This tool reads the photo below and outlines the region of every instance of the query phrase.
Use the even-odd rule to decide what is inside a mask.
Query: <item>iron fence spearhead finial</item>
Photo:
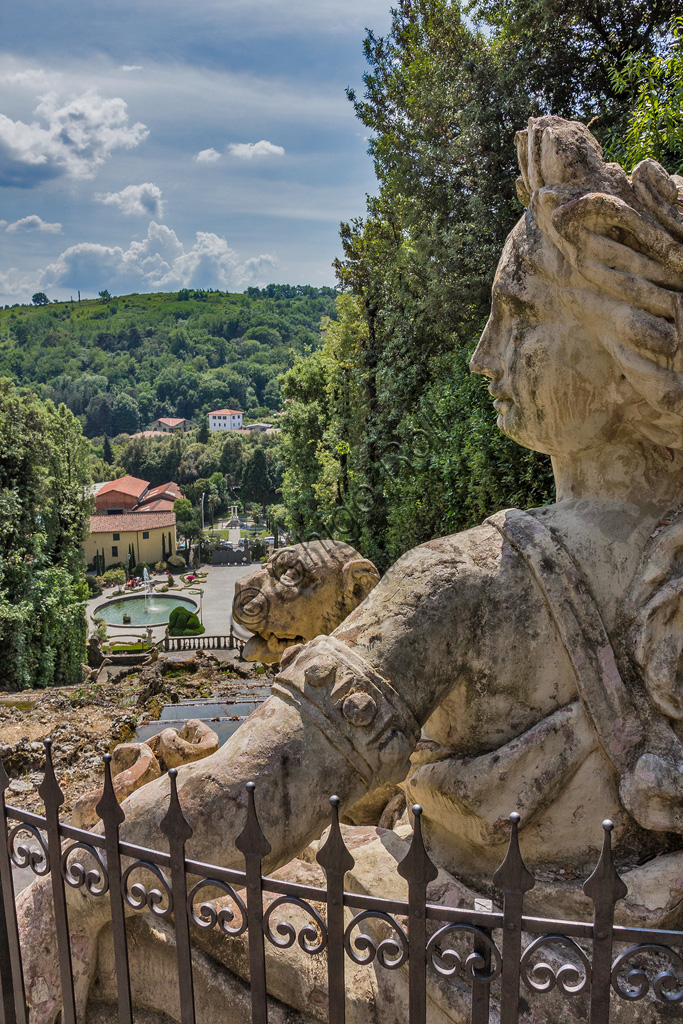
[[[600,857],[595,869],[583,886],[584,893],[595,903],[605,903],[614,904],[628,894],[628,888],[621,878],[616,869],[612,854],[611,835],[614,825],[611,820],[607,819],[602,822],[603,834],[603,843]]]
[[[327,873],[338,873],[342,875],[353,868],[355,861],[345,845],[341,832],[339,822],[339,805],[340,801],[338,796],[331,796],[330,800],[331,812],[331,825],[327,840],[316,856],[316,860]]]
[[[46,759],[44,777],[38,789],[40,795],[46,808],[50,805],[55,808],[58,808],[64,804],[65,798],[57,780],[54,768],[52,756],[52,748],[53,742],[51,738],[46,738],[43,742],[46,753]]]
[[[397,867],[398,872],[409,884],[414,883],[426,885],[437,877],[439,871],[429,857],[425,848],[422,835],[421,823],[422,807],[416,803],[412,808],[414,819],[413,837],[408,851]]]
[[[503,862],[493,875],[491,880],[502,893],[518,893],[522,894],[532,889],[535,885],[535,879],[524,863],[519,846],[519,831],[520,815],[516,812],[510,813],[511,830],[507,852]]]
[[[161,830],[166,835],[170,842],[176,841],[185,842],[190,839],[193,834],[193,830],[184,815],[179,801],[177,789],[177,769],[171,768],[168,772],[170,783],[170,797],[168,811],[160,823]]]
[[[100,818],[105,822],[109,821],[119,826],[125,819],[125,814],[121,808],[114,791],[111,770],[112,755],[108,753],[103,756],[104,770],[104,783],[102,795],[95,809]]]
[[[268,855],[271,851],[271,846],[261,828],[255,808],[255,784],[251,781],[244,786],[247,792],[247,815],[245,825],[242,831],[235,840],[236,847],[246,857],[255,855],[262,858]]]

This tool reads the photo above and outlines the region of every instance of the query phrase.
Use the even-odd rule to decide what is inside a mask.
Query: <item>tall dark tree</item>
[[[86,634],[85,602],[87,594],[81,548],[89,523],[89,447],[82,435],[80,424],[63,404],[57,410],[51,402],[43,404],[31,393],[19,391],[10,380],[0,379],[0,627],[0,649],[4,652],[0,669],[0,686],[10,689],[73,684],[80,681]]]
[[[298,497],[290,521],[314,531],[330,497],[342,510],[349,506],[361,549],[383,567],[420,540],[473,524],[500,506],[539,504],[553,496],[549,459],[521,449],[498,434],[485,382],[469,377],[466,365],[488,314],[492,276],[506,236],[522,211],[515,194],[517,167],[514,136],[532,114],[552,113],[594,121],[593,130],[605,140],[626,117],[628,104],[611,81],[609,68],[629,47],[651,52],[661,45],[672,6],[660,3],[572,0],[560,5],[554,0],[473,0],[466,19],[459,4],[450,0],[398,0],[387,36],[368,33],[364,47],[369,66],[362,96],[348,91],[358,117],[368,131],[379,188],[368,201],[365,217],[342,225],[343,258],[336,263],[339,282],[359,299],[365,322],[358,331],[354,370],[363,387],[357,422],[349,420],[342,377],[327,366],[325,391],[330,421],[307,449],[312,419],[301,408],[289,407],[285,419],[286,499],[301,456],[311,465],[305,477],[306,497]],[[338,514],[331,517],[339,524],[350,519]]]

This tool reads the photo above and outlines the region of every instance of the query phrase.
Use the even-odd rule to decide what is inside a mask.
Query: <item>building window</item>
[[[113,540],[115,541],[119,541],[120,539],[120,534],[118,533],[114,533],[113,536]]]
[[[111,553],[112,553],[112,557],[117,557],[118,555],[118,547],[116,546],[112,546]]]
[[[142,536],[143,539],[149,539],[149,531],[143,531]]]

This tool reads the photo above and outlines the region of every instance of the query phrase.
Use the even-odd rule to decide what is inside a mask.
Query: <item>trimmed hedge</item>
[[[205,632],[205,628],[200,623],[196,614],[191,612],[184,606],[177,606],[171,612],[169,619],[169,635],[175,636],[199,635]]]

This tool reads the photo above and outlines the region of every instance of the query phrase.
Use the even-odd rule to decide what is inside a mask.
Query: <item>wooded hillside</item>
[[[271,285],[264,289],[251,288],[243,294],[185,290],[172,294],[160,293],[0,309],[0,374],[32,387],[44,398],[65,403],[82,422],[87,437],[134,433],[158,416],[178,416],[201,419],[209,409],[228,406],[260,418],[281,407],[278,376],[292,364],[295,355],[320,346],[320,318],[334,314],[335,290],[305,286]]]

